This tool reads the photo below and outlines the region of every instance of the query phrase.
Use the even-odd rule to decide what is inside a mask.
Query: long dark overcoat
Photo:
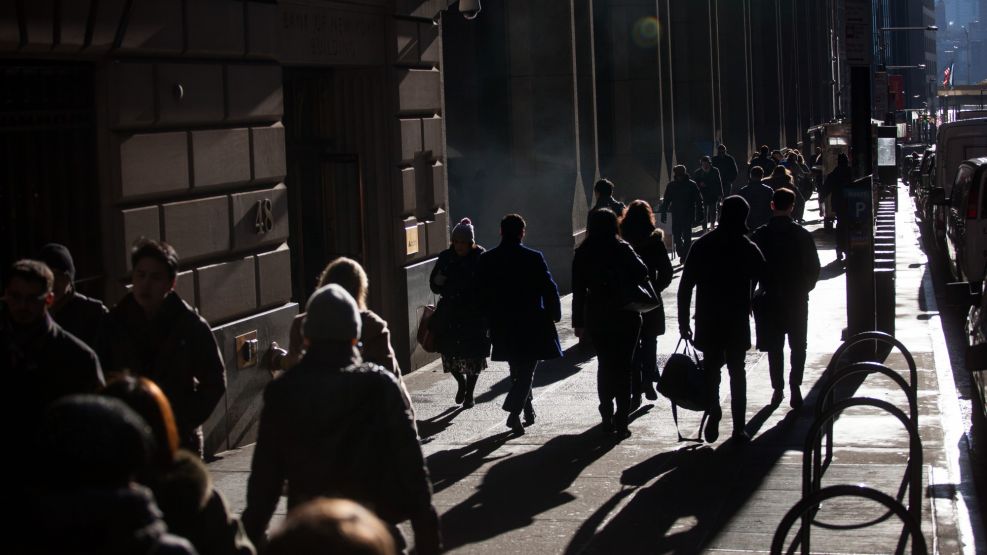
[[[544,360],[561,357],[561,350],[555,324],[561,320],[561,305],[557,286],[552,277],[542,254],[517,242],[504,240],[499,246],[488,251],[480,257],[477,270],[485,312],[490,326],[492,345],[492,360]]]
[[[665,314],[661,299],[661,292],[669,286],[673,277],[673,269],[664,242],[662,230],[656,230],[644,240],[631,243],[634,250],[647,267],[649,280],[658,296],[659,306],[653,310],[643,314],[643,323],[641,331],[641,335],[659,336],[665,333]]]
[[[481,307],[479,285],[476,274],[476,267],[480,257],[485,250],[478,245],[465,256],[461,257],[451,248],[441,252],[430,276],[430,288],[435,293],[441,295],[436,312],[431,321],[431,329],[436,334],[437,350],[444,355],[460,358],[487,358],[490,353],[489,333]]]

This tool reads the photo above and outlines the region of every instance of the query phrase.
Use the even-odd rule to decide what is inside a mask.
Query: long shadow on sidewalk
[[[533,388],[540,388],[565,379],[577,373],[583,365],[594,357],[596,353],[584,345],[577,343],[566,349],[561,358],[539,362],[533,381]],[[509,390],[511,382],[509,377],[505,377],[474,398],[477,403],[492,401]]]

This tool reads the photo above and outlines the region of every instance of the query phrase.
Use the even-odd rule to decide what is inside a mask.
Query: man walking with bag
[[[555,323],[561,321],[561,304],[557,287],[541,253],[521,244],[525,234],[525,222],[520,215],[510,214],[501,219],[501,245],[482,254],[477,262],[476,271],[484,311],[487,316],[491,334],[492,350],[491,360],[508,362],[512,384],[503,406],[508,413],[507,426],[517,434],[524,434],[524,426],[534,423],[536,417],[532,402],[532,381],[538,361],[562,357]],[[523,410],[524,424],[519,418]]]
[[[769,222],[753,232],[752,239],[766,259],[766,269],[760,282],[760,289],[755,298],[757,348],[768,353],[769,369],[773,390],[772,405],[779,404],[783,396],[784,380],[784,342],[787,334],[791,357],[791,371],[789,381],[791,392],[790,405],[797,410],[803,403],[800,388],[806,359],[809,292],[815,287],[820,271],[820,264],[816,246],[810,233],[792,219],[796,196],[794,192],[785,187],[774,192],[771,207],[774,215]]]
[[[712,407],[705,429],[705,440],[711,443],[716,441],[721,413],[719,394],[722,366],[726,363],[730,377],[731,403],[733,422],[733,438],[743,443],[750,440],[745,431],[746,397],[745,354],[751,345],[749,320],[753,284],[760,278],[764,265],[764,258],[757,246],[746,237],[748,229],[745,223],[749,209],[746,201],[740,196],[731,196],[724,200],[718,227],[698,240],[693,246],[686,260],[678,291],[678,321],[681,335],[686,338],[694,338],[690,321],[692,290],[696,288],[696,304],[694,345],[704,354],[704,369]]]

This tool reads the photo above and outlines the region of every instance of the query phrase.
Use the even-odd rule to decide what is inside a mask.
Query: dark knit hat
[[[84,487],[119,487],[129,482],[147,464],[153,448],[152,432],[147,423],[123,402],[118,399],[93,395],[72,395],[53,403],[48,409],[42,419],[36,441],[35,457],[44,468],[46,479],[51,486],[70,489]]]
[[[312,294],[306,305],[306,315],[303,321],[303,335],[311,341],[320,342],[328,341],[333,342],[349,342],[358,340],[361,336],[362,329],[362,322],[359,309],[354,299],[344,288],[337,284],[329,284],[318,289]]]
[[[48,267],[54,271],[59,271],[65,273],[71,281],[75,281],[75,268],[73,259],[69,250],[63,245],[55,243],[50,243],[43,246],[38,254],[37,259],[45,263]]]
[[[719,224],[721,227],[738,229],[744,232],[748,231],[746,220],[750,210],[748,202],[742,197],[738,195],[730,195],[723,201]]]
[[[469,218],[463,218],[454,228],[451,233],[451,240],[458,240],[469,243],[473,243],[475,238],[475,232],[473,224]]]

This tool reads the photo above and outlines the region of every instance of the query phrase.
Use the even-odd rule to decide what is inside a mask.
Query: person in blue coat
[[[490,329],[493,361],[508,361],[512,385],[502,407],[509,413],[507,426],[519,434],[524,432],[524,425],[533,425],[535,418],[531,391],[534,372],[539,361],[561,357],[561,350],[555,324],[561,320],[561,305],[558,290],[541,252],[526,247],[522,243],[525,233],[525,221],[519,214],[509,214],[501,220],[501,244],[482,254],[477,264],[476,273]],[[524,411],[524,424],[519,418]]]

